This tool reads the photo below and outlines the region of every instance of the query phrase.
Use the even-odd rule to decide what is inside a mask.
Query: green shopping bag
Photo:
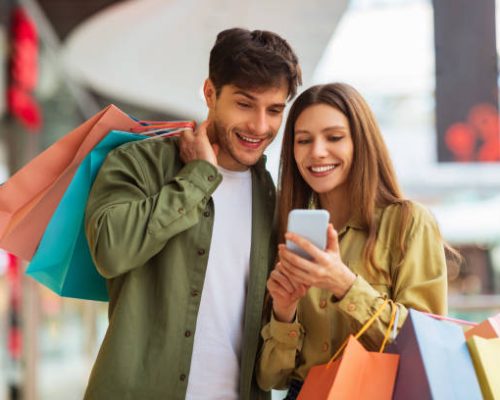
[[[84,229],[84,217],[87,200],[95,178],[107,155],[111,150],[125,143],[144,139],[148,136],[119,131],[111,131],[87,156],[79,167],[50,221],[34,256],[25,273],[61,296],[102,301],[108,301],[108,294],[105,279],[98,273],[91,257]]]

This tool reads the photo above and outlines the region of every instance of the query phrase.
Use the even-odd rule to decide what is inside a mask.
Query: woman
[[[279,260],[266,285],[273,303],[269,323],[261,330],[264,341],[257,367],[257,380],[263,390],[291,387],[288,398],[293,399],[311,367],[328,361],[350,334],[355,334],[389,296],[399,309],[399,327],[404,322],[409,307],[443,315],[447,310],[447,281],[444,245],[435,221],[424,207],[403,198],[383,139],[374,117],[366,102],[355,89],[345,84],[336,83],[311,87],[298,97],[291,108],[285,128],[281,158],[278,231],[281,243],[288,239],[304,249],[314,260],[309,261],[294,254],[283,245],[279,245]],[[319,249],[301,237],[286,231],[288,212],[294,208],[324,208],[330,212],[331,223],[328,229],[326,250]],[[379,349],[391,317],[391,310],[388,306],[360,339],[368,350]]]

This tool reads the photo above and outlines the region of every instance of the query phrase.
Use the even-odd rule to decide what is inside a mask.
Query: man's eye
[[[238,102],[237,104],[239,104],[237,105],[243,108],[249,108],[250,106],[250,104],[242,102]]]
[[[282,114],[283,110],[284,109],[271,109],[270,108],[269,113],[273,115],[278,115]]]

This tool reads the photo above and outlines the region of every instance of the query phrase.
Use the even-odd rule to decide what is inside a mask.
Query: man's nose
[[[264,136],[270,131],[268,117],[265,111],[256,111],[249,125],[251,131],[254,135],[259,136]]]

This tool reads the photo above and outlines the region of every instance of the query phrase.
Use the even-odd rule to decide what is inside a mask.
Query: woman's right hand
[[[294,318],[299,300],[305,295],[310,286],[298,283],[289,278],[282,266],[280,262],[278,262],[275,268],[271,273],[267,283],[267,288],[273,300],[273,311],[275,319],[281,322],[291,322]]]

